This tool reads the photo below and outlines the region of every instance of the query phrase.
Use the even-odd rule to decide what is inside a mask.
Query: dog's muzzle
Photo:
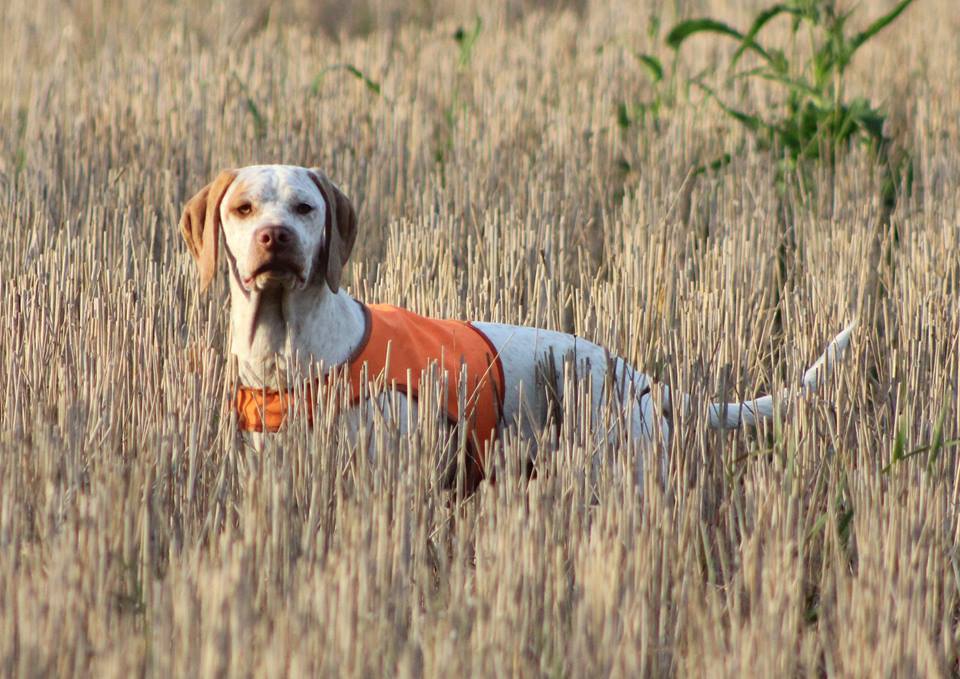
[[[256,287],[262,290],[279,286],[290,287],[295,283],[305,284],[305,267],[298,238],[292,230],[282,225],[270,225],[258,228],[254,235],[251,247],[249,263],[250,273],[242,282],[248,288]]]

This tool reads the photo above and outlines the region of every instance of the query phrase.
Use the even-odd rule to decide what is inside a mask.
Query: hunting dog
[[[561,384],[545,385],[542,366],[559,358],[587,385],[595,435],[610,438],[626,433],[635,442],[669,441],[674,407],[689,408],[686,396],[676,405],[667,386],[659,385],[656,400],[651,379],[602,347],[571,334],[514,325],[429,319],[396,307],[362,304],[341,288],[341,280],[357,236],[357,217],[349,199],[320,170],[286,165],[264,165],[224,171],[187,202],[179,226],[199,269],[201,289],[206,289],[216,274],[221,233],[230,272],[231,342],[243,386],[238,389],[236,406],[240,428],[252,432],[272,432],[282,427],[297,396],[312,401],[323,386],[318,383],[315,363],[344,369],[353,394],[339,416],[351,418],[350,430],[359,431],[361,421],[383,410],[384,395],[397,399],[392,410],[401,433],[418,425],[416,401],[420,395],[422,371],[431,370],[447,378],[448,389],[438,397],[444,419],[466,426],[465,485],[472,491],[488,472],[491,443],[506,427],[515,427],[523,438],[535,444],[563,390]],[[749,425],[774,413],[774,398],[768,394],[746,402],[712,404],[708,409],[709,425],[720,429]],[[813,390],[849,344],[852,325],[837,336],[801,380],[805,391]],[[601,409],[615,401],[621,416],[611,425],[601,425]],[[635,468],[640,476],[643,458],[638,451]],[[447,471],[455,471],[455,463],[447,462]]]

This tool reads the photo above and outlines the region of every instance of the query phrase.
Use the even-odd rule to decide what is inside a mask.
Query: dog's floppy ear
[[[344,267],[352,251],[357,235],[357,222],[356,213],[349,199],[320,169],[312,168],[309,172],[310,177],[317,186],[326,203],[325,243],[316,275],[323,275],[331,291],[336,293],[339,289]]]
[[[206,291],[216,272],[220,223],[220,205],[226,192],[238,173],[233,170],[224,170],[209,184],[202,189],[187,202],[179,224],[180,230],[197,264],[200,275],[201,291]]]

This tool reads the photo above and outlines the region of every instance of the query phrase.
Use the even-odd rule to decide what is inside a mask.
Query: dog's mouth
[[[302,287],[306,282],[302,268],[294,263],[285,261],[269,261],[260,265],[247,277],[241,280],[247,289],[257,288],[263,290],[279,287],[291,288],[294,284],[298,284]]]

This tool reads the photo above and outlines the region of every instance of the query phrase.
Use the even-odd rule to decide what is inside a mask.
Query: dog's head
[[[246,290],[301,289],[309,285],[326,283],[333,292],[338,291],[344,267],[354,245],[357,231],[356,214],[348,198],[319,170],[287,165],[264,165],[224,171],[187,202],[180,223],[180,229],[199,268],[202,290],[206,289],[216,273],[219,235],[222,230],[226,247],[240,285]]]

